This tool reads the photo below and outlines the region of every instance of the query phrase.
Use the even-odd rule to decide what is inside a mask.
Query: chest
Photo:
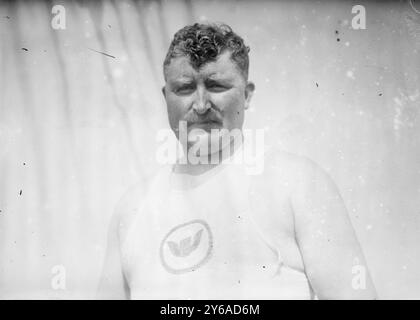
[[[123,252],[124,269],[128,279],[132,293],[138,297],[165,298],[223,298],[231,296],[237,298],[243,295],[250,297],[254,293],[268,292],[267,288],[277,287],[278,272],[285,256],[293,264],[293,256],[297,262],[300,255],[294,242],[293,231],[293,222],[286,200],[282,201],[281,195],[273,199],[270,193],[260,188],[256,193],[250,187],[249,180],[241,180],[230,178],[223,181],[218,181],[188,193],[167,192],[162,188],[146,201],[129,233]],[[255,291],[261,285],[261,292]]]
[[[225,219],[223,224],[206,216],[180,217],[169,219],[155,228],[153,234],[146,237],[140,233],[130,241],[137,249],[130,254],[130,258],[126,262],[130,285],[133,291],[148,297],[161,298],[193,298],[231,294],[235,296],[246,287],[255,287],[256,283],[265,284],[277,273],[279,265],[277,254],[268,247],[244,212],[242,216],[237,216],[235,222]]]

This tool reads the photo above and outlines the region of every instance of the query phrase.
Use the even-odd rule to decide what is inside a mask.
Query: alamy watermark
[[[53,29],[58,30],[62,29],[62,30],[66,29],[66,11],[64,6],[62,5],[54,5],[52,8],[51,13],[54,15],[51,21],[51,26]]]
[[[245,166],[246,174],[253,175],[261,174],[264,169],[264,129],[234,129],[230,130],[224,129],[212,129],[208,131],[200,128],[193,128],[188,132],[187,121],[180,121],[178,129],[178,143],[174,142],[172,130],[168,129],[159,130],[155,140],[160,144],[156,152],[156,160],[161,164],[193,164],[191,165],[204,164],[241,164]]]
[[[367,271],[365,266],[360,264],[358,259],[356,258],[353,265],[352,270],[353,277],[352,278],[352,288],[355,290],[362,290],[366,289],[366,275]]]
[[[62,265],[56,265],[52,267],[51,272],[53,276],[51,280],[51,285],[52,289],[57,290],[65,290],[66,288],[66,270],[64,266]]]
[[[352,13],[355,14],[356,14],[352,19],[351,24],[353,29],[355,30],[364,29],[362,30],[366,29],[366,10],[364,6],[362,5],[356,5],[352,7]]]

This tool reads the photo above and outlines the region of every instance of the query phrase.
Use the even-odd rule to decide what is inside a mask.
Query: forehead
[[[242,78],[242,74],[236,63],[231,58],[231,52],[227,51],[219,55],[216,60],[207,63],[201,66],[198,70],[193,67],[190,62],[189,57],[183,56],[172,58],[170,63],[165,70],[167,81],[173,81],[185,79],[203,79],[212,78],[231,79]]]

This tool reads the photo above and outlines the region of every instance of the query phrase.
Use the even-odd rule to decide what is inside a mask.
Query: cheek
[[[174,121],[178,121],[178,119],[181,119],[188,109],[188,102],[185,98],[181,98],[174,96],[168,96],[167,100],[166,100],[168,115],[171,122]]]
[[[186,109],[187,103],[186,98],[175,96],[177,95],[169,95],[166,101],[168,110],[170,112],[180,112],[184,109]]]
[[[232,92],[234,93],[227,94],[222,97],[222,96],[217,100],[219,101],[214,101],[217,106],[219,106],[223,113],[225,122],[230,124],[231,127],[237,127],[235,124],[242,123],[243,119],[244,109],[245,100],[243,95],[238,92]]]

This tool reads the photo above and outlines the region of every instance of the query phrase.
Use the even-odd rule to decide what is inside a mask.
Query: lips
[[[219,128],[221,127],[221,123],[217,121],[210,120],[208,121],[201,121],[189,123],[188,126],[190,128],[198,128],[203,129],[207,131],[211,130],[209,129]]]
[[[212,120],[208,120],[206,121],[198,121],[191,124],[220,124],[220,122]]]

